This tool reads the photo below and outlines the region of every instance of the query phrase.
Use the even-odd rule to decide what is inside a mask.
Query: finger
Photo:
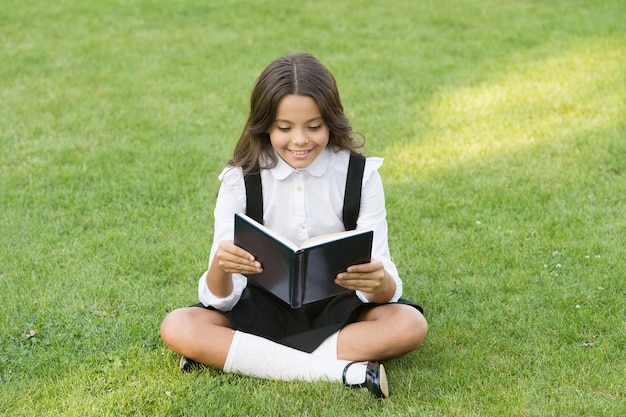
[[[376,287],[371,285],[369,281],[358,280],[354,280],[349,282],[337,282],[337,284],[347,289],[356,291],[360,291],[368,293],[373,291]]]
[[[262,272],[262,265],[258,261],[250,262],[240,262],[229,260],[225,260],[221,259],[219,263],[220,268],[224,271],[230,273],[237,273],[246,274],[257,273]]]
[[[242,248],[241,248],[234,245],[230,247],[229,247],[227,251],[226,251],[228,254],[237,258],[244,259],[250,262],[255,261],[255,257],[253,255]]]
[[[349,266],[347,269],[347,272],[354,273],[370,273],[382,268],[383,267],[381,263],[375,262],[371,262],[369,263],[361,264]]]
[[[244,249],[234,244],[233,240],[229,241],[228,240],[220,242],[218,251],[223,251],[224,254],[228,254],[233,255],[237,257],[244,258],[250,261],[254,261],[255,257]]]
[[[257,261],[245,251],[234,253],[220,249],[217,254],[216,257],[221,268],[226,272],[259,272],[262,267],[261,263]]]
[[[345,272],[338,275],[335,280],[336,284],[348,289],[369,292],[374,291],[381,287],[382,282],[384,278],[384,274],[380,276],[376,273],[357,273]]]

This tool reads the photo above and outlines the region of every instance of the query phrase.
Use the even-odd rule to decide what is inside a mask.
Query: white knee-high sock
[[[330,359],[337,359],[337,348],[339,331],[337,331],[322,342],[319,347],[312,352],[313,355],[322,357]]]
[[[281,380],[287,381],[292,380],[313,381],[324,380],[341,382],[343,371],[349,361],[328,359],[294,349],[251,334],[236,331],[224,366],[224,372],[234,373],[266,379]],[[352,384],[364,383],[366,367],[364,364],[355,364],[349,367],[346,377],[347,383]]]

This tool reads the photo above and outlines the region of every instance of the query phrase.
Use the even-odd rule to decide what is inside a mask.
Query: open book
[[[262,264],[263,272],[259,274],[248,274],[248,279],[260,285],[294,308],[319,300],[351,291],[333,283],[337,273],[346,271],[347,267],[370,262],[372,248],[373,230],[355,230],[314,237],[299,247],[284,237],[243,214],[235,213],[234,243],[252,254]]]

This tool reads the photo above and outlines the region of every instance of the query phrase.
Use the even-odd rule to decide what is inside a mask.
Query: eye
[[[322,126],[321,125],[317,125],[315,126],[309,126],[309,130],[314,131],[321,129]]]
[[[277,129],[282,132],[288,132],[290,131],[290,127],[282,127],[278,126]]]

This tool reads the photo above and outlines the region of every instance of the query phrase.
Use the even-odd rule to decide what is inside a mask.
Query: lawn
[[[72,0],[4,0],[0,18],[0,416],[364,416],[626,416],[626,25],[626,3],[617,0],[567,1],[331,1]],[[384,402],[332,383],[291,383],[257,380],[206,369],[182,375],[177,368],[177,356],[164,346],[157,332],[162,318],[172,309],[197,302],[197,277],[205,269],[212,236],[212,209],[218,186],[217,176],[228,158],[245,122],[250,91],[259,72],[275,57],[302,50],[315,54],[334,72],[352,125],[367,138],[367,154],[385,157],[382,173],[386,192],[391,249],[405,283],[405,296],[423,304],[431,329],[422,349],[386,363],[393,396]]]

